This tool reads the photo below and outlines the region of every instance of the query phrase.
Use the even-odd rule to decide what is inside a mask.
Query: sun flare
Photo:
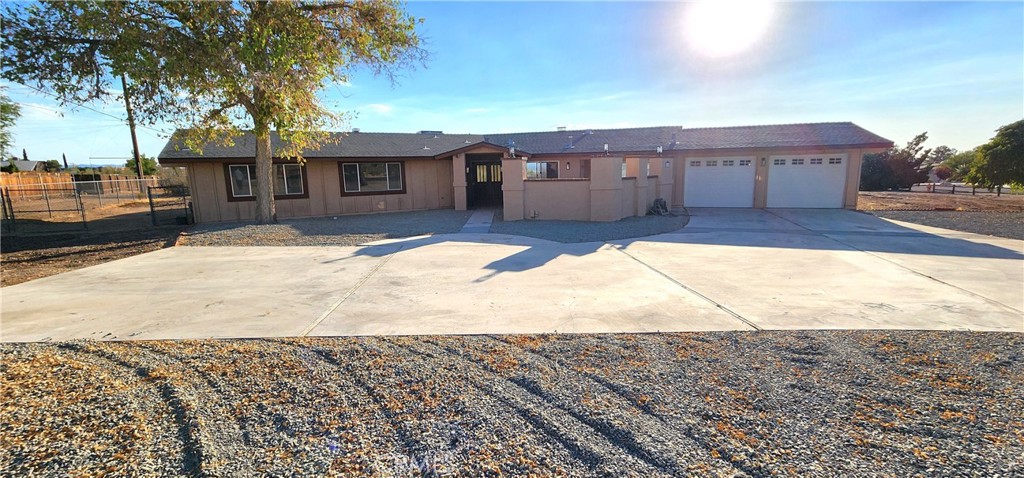
[[[755,44],[766,32],[770,26],[774,15],[774,3],[764,0],[703,0],[689,5],[685,15],[684,32],[690,47],[701,55],[713,58],[727,57],[743,52]]]

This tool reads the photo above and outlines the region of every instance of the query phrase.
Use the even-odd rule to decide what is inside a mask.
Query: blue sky
[[[902,144],[924,130],[930,133],[929,147],[946,144],[963,150],[987,142],[997,127],[1024,118],[1024,2],[855,2],[777,3],[766,33],[750,48],[733,56],[709,58],[694,50],[683,31],[689,3],[536,3],[409,3],[409,12],[426,20],[420,31],[432,55],[426,67],[403,72],[396,85],[366,72],[356,72],[348,85],[331,85],[323,91],[326,102],[335,110],[356,112],[349,125],[367,131],[413,132],[424,129],[476,133],[553,130],[558,126],[589,128],[673,125],[691,127],[833,121],[851,121]],[[131,148],[127,130],[115,117],[124,117],[120,104],[91,105],[113,117],[81,109],[59,115],[56,102],[17,85],[10,85],[9,95],[26,106],[15,129],[15,153],[27,148],[31,159],[58,159],[63,151],[72,163],[118,163],[94,158],[129,156]],[[139,133],[142,152],[156,156],[166,139],[159,131],[143,128]],[[171,131],[173,125],[159,125],[156,130]]]

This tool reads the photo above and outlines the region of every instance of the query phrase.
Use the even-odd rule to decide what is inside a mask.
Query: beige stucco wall
[[[524,217],[532,219],[553,220],[575,220],[586,221],[590,219],[590,182],[584,179],[564,180],[530,180],[524,181]]]
[[[452,208],[454,204],[452,178],[452,164],[450,160],[404,160],[406,193],[402,194],[390,194],[359,196],[342,196],[338,160],[309,160],[306,164],[309,198],[279,199],[275,201],[278,218],[311,217],[317,216]],[[228,201],[227,185],[224,175],[224,163],[193,163],[188,165],[188,175],[193,197],[193,205],[197,222],[215,222],[251,220],[254,216],[254,201]]]
[[[614,221],[627,217],[646,214],[656,190],[671,191],[671,179],[653,176],[641,178],[622,178],[621,173],[623,159],[614,157],[592,157],[591,162],[591,179],[565,179],[523,180],[525,167],[524,162],[516,160],[503,160],[503,185],[505,220],[530,219],[600,221]],[[631,158],[635,168],[647,170],[648,158]]]

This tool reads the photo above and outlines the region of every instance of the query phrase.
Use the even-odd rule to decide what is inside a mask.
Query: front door
[[[497,208],[502,206],[503,202],[502,190],[501,161],[485,161],[469,162],[468,167],[469,171],[467,175],[467,208],[471,209],[486,208]]]

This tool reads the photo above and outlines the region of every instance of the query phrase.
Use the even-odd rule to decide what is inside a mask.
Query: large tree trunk
[[[256,162],[255,223],[260,224],[267,224],[276,222],[276,212],[273,188],[273,169],[270,131],[266,128],[256,128]]]

